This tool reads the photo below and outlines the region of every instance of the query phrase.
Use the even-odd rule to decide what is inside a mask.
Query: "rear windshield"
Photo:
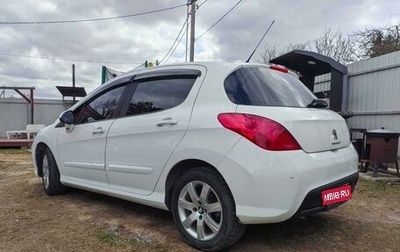
[[[234,103],[240,105],[267,106],[300,107],[307,107],[308,104],[316,98],[296,77],[290,74],[272,70],[266,67],[248,67],[239,69],[230,74],[225,80],[224,84],[225,90],[230,100]]]

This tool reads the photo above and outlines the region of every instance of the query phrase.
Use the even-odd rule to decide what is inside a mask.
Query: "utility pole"
[[[196,0],[192,0],[191,3],[191,27],[190,44],[190,57],[189,61],[192,62],[194,61],[194,52],[195,34],[195,22],[196,4]]]
[[[189,19],[190,11],[189,13],[190,8],[189,7],[189,3],[187,6],[187,17],[186,21],[187,19],[186,26],[186,34],[185,38],[186,36],[185,47],[186,51],[185,52],[185,62],[189,61],[188,60],[188,53],[189,37]]]
[[[73,94],[73,104],[75,104],[75,64],[72,64],[72,78]]]

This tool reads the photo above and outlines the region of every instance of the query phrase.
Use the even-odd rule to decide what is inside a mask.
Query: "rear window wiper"
[[[316,99],[312,100],[310,104],[307,105],[308,108],[324,108],[328,107],[328,104],[323,100],[319,99]]]

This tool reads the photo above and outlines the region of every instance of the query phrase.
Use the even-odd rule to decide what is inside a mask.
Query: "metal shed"
[[[329,92],[325,92],[326,96],[325,97],[318,93],[317,97],[324,98],[330,97],[330,105],[331,109],[337,112],[345,112],[347,92],[347,67],[329,57],[313,52],[302,50],[294,50],[288,53],[271,60],[270,63],[283,65],[300,73],[300,80],[314,93],[314,87],[315,77],[327,73],[331,73],[331,88]]]

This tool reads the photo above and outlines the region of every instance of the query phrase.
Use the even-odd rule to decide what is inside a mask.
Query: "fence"
[[[20,98],[0,98],[0,137],[5,137],[7,131],[12,130],[18,130],[25,129],[26,125],[30,123],[29,118],[31,118],[30,112],[30,106],[24,99]],[[62,112],[70,105],[66,103],[61,100],[39,99],[35,99],[34,112],[34,124],[43,124],[48,125],[53,123],[60,114]]]
[[[348,65],[348,84],[343,96],[345,107],[345,112],[351,112],[353,116],[347,120],[349,128],[364,128],[368,130],[377,129],[383,127],[389,130],[400,132],[400,51],[396,52]],[[316,92],[327,91],[330,89],[330,73],[316,78],[314,89]]]

